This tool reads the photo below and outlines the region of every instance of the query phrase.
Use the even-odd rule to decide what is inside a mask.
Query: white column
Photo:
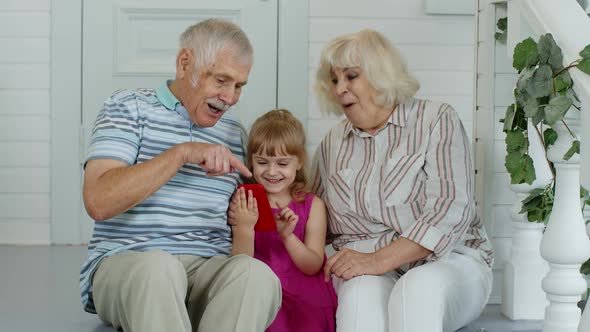
[[[521,319],[536,320],[542,320],[548,303],[545,293],[541,287],[542,280],[549,270],[547,262],[541,257],[540,246],[544,224],[529,222],[525,213],[520,214],[523,200],[536,188],[543,188],[551,182],[552,176],[546,157],[545,150],[535,129],[530,120],[528,124],[529,142],[529,154],[533,160],[536,177],[535,181],[530,185],[526,184],[510,185],[511,190],[515,192],[518,198],[514,203],[511,214],[513,231],[510,258],[506,261],[502,291],[502,301],[501,310],[504,315],[513,320]]]
[[[545,319],[543,327],[543,332],[577,332],[581,314],[577,304],[586,289],[587,284],[580,272],[581,265],[590,255],[590,241],[586,233],[586,229],[582,214],[579,196],[580,180],[579,154],[574,155],[568,162],[561,158],[570,147],[572,140],[567,128],[559,122],[552,127],[558,132],[558,140],[548,149],[548,157],[554,163],[556,170],[556,182],[554,206],[545,232],[541,244],[541,256],[550,263],[550,271],[543,280],[542,285],[550,302],[546,310]],[[579,123],[579,116],[576,120],[568,117],[567,122],[571,129],[575,132]],[[579,115],[577,110],[570,110],[567,115]]]

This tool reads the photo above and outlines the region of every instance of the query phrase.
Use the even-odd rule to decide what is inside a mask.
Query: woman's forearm
[[[375,252],[377,264],[379,265],[379,269],[382,274],[396,269],[405,264],[411,263],[423,259],[432,253],[432,251],[423,247],[419,244],[403,237],[401,237],[389,245]]]

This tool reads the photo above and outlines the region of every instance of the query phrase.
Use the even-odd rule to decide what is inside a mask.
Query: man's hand
[[[226,147],[222,145],[216,144],[201,143],[195,142],[186,143],[185,152],[185,163],[190,163],[200,165],[207,173],[207,175],[214,176],[223,175],[231,172],[235,169],[243,175],[247,177],[253,176],[246,166]]]

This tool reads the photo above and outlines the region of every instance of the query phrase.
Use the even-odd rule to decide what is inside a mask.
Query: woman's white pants
[[[336,318],[338,332],[447,332],[454,331],[464,326],[478,317],[486,304],[492,287],[492,272],[488,266],[472,257],[453,252],[440,259],[412,269],[399,278],[394,272],[378,276],[364,275],[346,281],[333,276],[334,285],[338,295],[338,308]],[[372,241],[361,241],[348,244],[348,248],[364,252],[372,252],[374,247]]]

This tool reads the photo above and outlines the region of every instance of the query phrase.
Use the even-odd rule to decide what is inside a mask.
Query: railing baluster
[[[518,198],[514,203],[511,215],[513,230],[512,236],[511,255],[505,266],[501,309],[502,313],[511,319],[542,320],[548,303],[545,293],[541,286],[542,280],[549,270],[547,262],[540,255],[540,245],[544,228],[544,224],[528,222],[526,214],[521,214],[522,201],[536,188],[543,188],[551,182],[552,176],[546,157],[544,147],[530,120],[528,125],[529,141],[529,154],[533,160],[536,175],[536,179],[531,185],[525,184],[510,185],[511,190],[515,192]]]
[[[549,262],[550,270],[542,284],[550,303],[546,310],[543,332],[577,332],[580,321],[580,310],[577,305],[582,295],[586,290],[586,282],[580,272],[581,265],[590,255],[590,241],[587,236],[580,203],[580,178],[579,153],[567,160],[563,160],[564,153],[570,148],[572,140],[568,130],[564,124],[558,123],[552,127],[558,134],[558,140],[548,149],[548,158],[554,163],[556,171],[556,185],[553,209],[541,243],[541,256]],[[571,117],[578,111],[574,109],[569,111],[566,120],[570,129],[576,132],[579,125],[579,117]]]

